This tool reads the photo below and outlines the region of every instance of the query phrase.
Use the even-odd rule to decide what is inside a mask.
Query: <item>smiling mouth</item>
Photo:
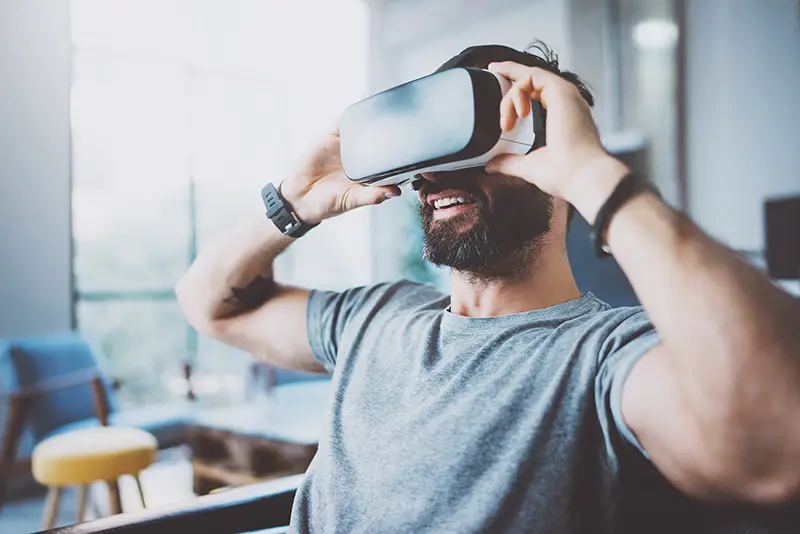
[[[432,202],[434,209],[437,210],[449,208],[454,206],[463,205],[473,204],[476,202],[474,200],[466,197],[460,196],[450,197],[437,199]]]

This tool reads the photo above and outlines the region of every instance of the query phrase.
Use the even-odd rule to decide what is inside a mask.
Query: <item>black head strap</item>
[[[546,60],[532,54],[520,51],[510,47],[502,45],[480,45],[469,47],[440,66],[435,72],[439,72],[453,68],[464,67],[486,68],[490,63],[497,62],[512,61],[526,66],[537,67],[552,68]]]

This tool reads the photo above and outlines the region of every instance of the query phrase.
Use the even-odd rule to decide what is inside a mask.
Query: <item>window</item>
[[[174,299],[173,287],[203,245],[247,212],[264,213],[258,194],[265,182],[281,180],[302,150],[347,104],[366,95],[366,8],[361,0],[304,0],[289,2],[274,0],[201,1],[189,0],[72,0],[73,84],[72,96],[74,269],[76,282],[76,314],[79,329],[103,351],[110,373],[123,379],[121,405],[154,404],[181,395],[182,363],[192,362],[198,395],[210,402],[227,402],[242,395],[250,357],[198,335],[187,325]],[[283,281],[338,289],[367,281],[370,275],[367,213],[353,213],[318,228],[279,259],[276,272]]]

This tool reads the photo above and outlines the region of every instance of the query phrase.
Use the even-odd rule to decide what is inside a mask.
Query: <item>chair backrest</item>
[[[102,369],[95,353],[87,341],[74,332],[46,337],[4,341],[0,347],[0,378],[5,394],[36,386],[73,373],[95,370],[102,376]],[[27,404],[25,421],[37,441],[50,432],[64,425],[97,416],[91,383],[86,382],[45,392],[30,398]],[[104,380],[106,395],[110,411],[114,411],[115,405],[113,395],[108,383]]]
[[[574,277],[581,292],[592,292],[595,296],[614,307],[638,306],[639,302],[629,281],[613,257],[597,258],[590,238],[591,228],[588,224],[580,215],[576,214],[571,223],[567,238],[567,250]]]

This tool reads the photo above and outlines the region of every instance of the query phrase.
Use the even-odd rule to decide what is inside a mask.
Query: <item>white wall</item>
[[[800,11],[796,0],[687,0],[686,22],[687,58],[687,150],[688,211],[699,224],[717,238],[738,249],[761,249],[763,245],[762,202],[766,197],[800,193]]]
[[[567,30],[566,3],[561,0],[537,0],[518,5],[514,4],[506,6],[496,5],[487,11],[475,9],[472,13],[465,8],[461,14],[462,19],[457,23],[450,22],[452,15],[443,14],[440,27],[424,36],[393,43],[393,59],[390,83],[395,84],[430,73],[452,56],[469,46],[480,44],[503,44],[522,49],[536,39],[540,39],[561,54],[562,60],[568,63],[566,40]],[[434,16],[421,6],[412,2],[406,4],[397,4],[390,14],[392,26],[403,24],[403,18],[397,13],[399,9],[410,10],[409,18],[424,18],[430,21]]]
[[[70,140],[69,117],[70,59],[69,2],[65,0],[0,0],[0,337],[23,336],[68,329],[71,323],[70,179]]]

